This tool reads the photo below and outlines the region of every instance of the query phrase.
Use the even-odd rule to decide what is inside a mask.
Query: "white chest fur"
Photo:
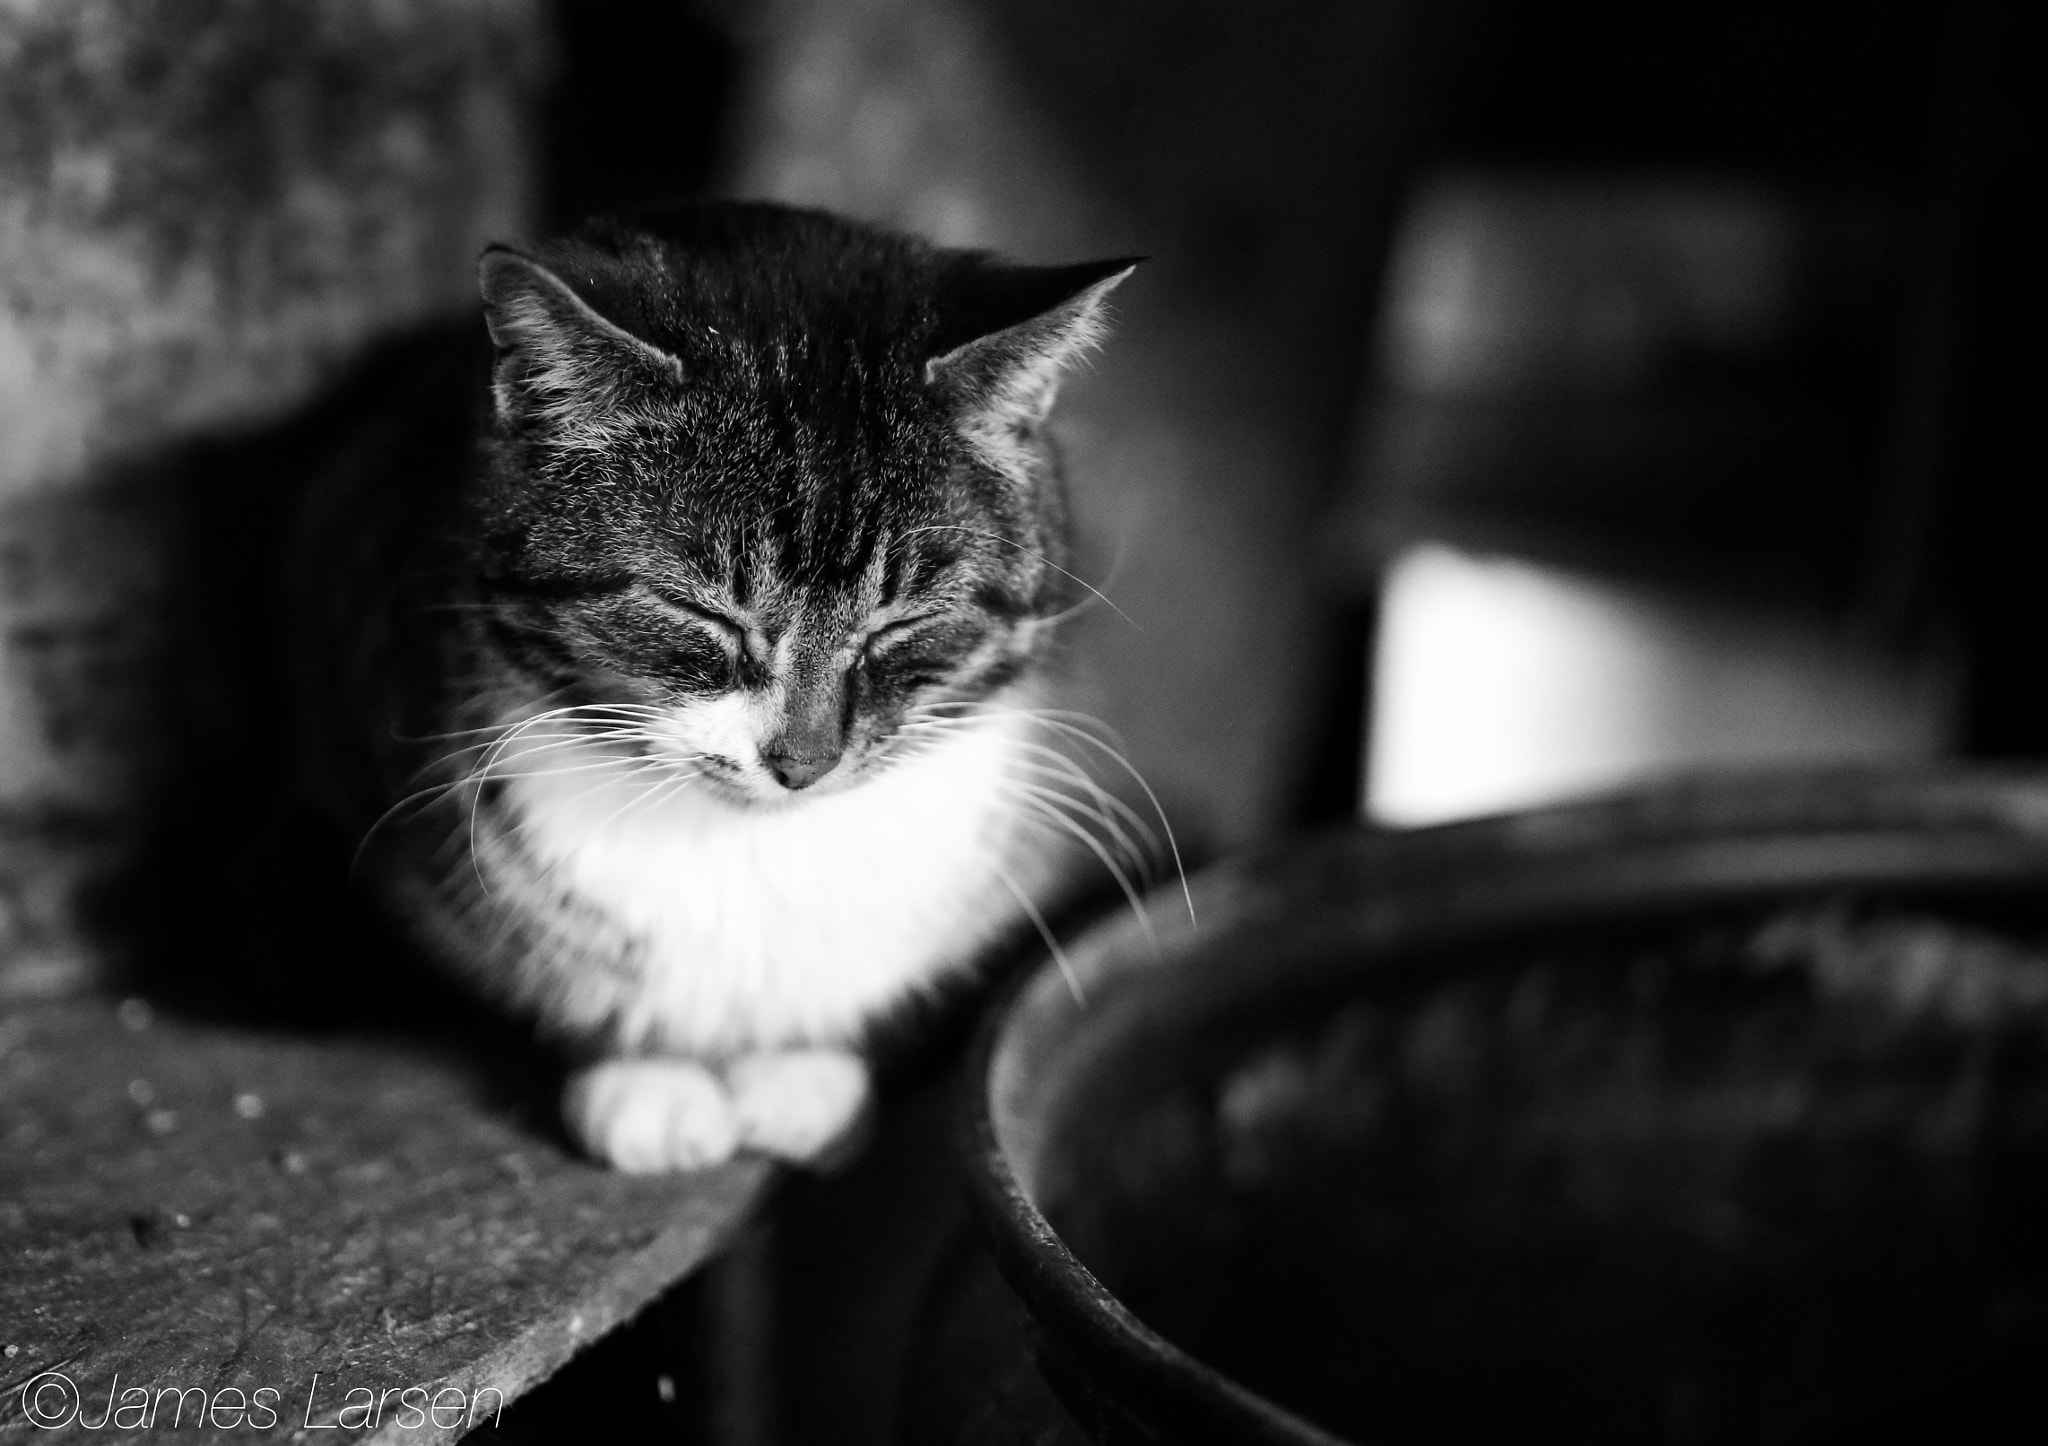
[[[595,747],[556,747],[525,761],[509,785],[522,844],[557,886],[605,914],[634,947],[630,971],[597,971],[567,991],[618,1019],[630,1044],[700,1055],[846,1040],[871,1016],[974,953],[1019,914],[1014,890],[1032,890],[1039,883],[1018,843],[1010,797],[1024,718],[993,713],[928,745],[919,755],[847,790],[766,807],[730,803],[705,787],[663,786],[659,775],[607,763]]]

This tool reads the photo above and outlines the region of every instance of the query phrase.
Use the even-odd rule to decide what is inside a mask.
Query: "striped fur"
[[[777,1111],[740,1081],[847,1078],[845,1071],[747,1064],[856,1047],[867,1022],[985,946],[1046,882],[1047,850],[1018,827],[1017,797],[1038,756],[1026,713],[1068,585],[1059,481],[1041,431],[1060,369],[1101,334],[1103,301],[1130,263],[1023,269],[810,212],[717,203],[593,225],[531,252],[494,247],[480,268],[492,354],[468,462],[447,479],[386,479],[415,493],[330,503],[331,523],[377,528],[395,583],[365,591],[359,578],[323,598],[350,663],[310,691],[327,752],[361,754],[376,798],[356,811],[366,875],[426,943],[478,986],[592,1053],[676,1059],[671,1101],[650,1111],[640,1071],[571,1092],[592,1148],[639,1169],[703,1163],[734,1143],[808,1151],[744,1123]],[[683,1126],[684,1109],[713,1108],[723,1088],[741,1125]],[[658,1115],[681,1142],[625,1138]]]

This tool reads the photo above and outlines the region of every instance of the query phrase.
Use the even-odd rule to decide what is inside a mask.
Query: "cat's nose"
[[[784,788],[793,791],[809,788],[835,768],[846,750],[847,695],[844,677],[828,664],[799,657],[789,682],[786,708],[778,728],[761,743],[760,760]]]
[[[771,749],[762,751],[762,762],[785,789],[796,791],[808,788],[831,771],[839,762],[841,754],[837,752],[806,754],[789,753]]]

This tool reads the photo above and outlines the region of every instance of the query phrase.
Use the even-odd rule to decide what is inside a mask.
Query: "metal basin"
[[[1130,916],[1107,921],[1029,979],[985,1033],[967,1129],[973,1196],[1001,1270],[1030,1313],[1041,1368],[1081,1426],[1101,1442],[1865,1442],[1983,1435],[2021,1395],[2048,1345],[2048,785],[2028,776],[1779,775],[1663,789],[1607,802],[1405,834],[1334,834],[1201,876],[1194,889],[1199,931],[1154,898],[1155,941]]]

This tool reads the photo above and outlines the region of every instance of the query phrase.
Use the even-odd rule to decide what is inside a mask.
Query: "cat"
[[[362,842],[356,871],[393,916],[465,981],[579,1052],[561,1099],[567,1129],[592,1156],[636,1173],[707,1168],[745,1149],[800,1163],[829,1157],[857,1131],[872,1088],[860,1044],[870,1023],[953,972],[1039,907],[1060,852],[1021,806],[1039,781],[1072,774],[1036,735],[1055,623],[1071,597],[1066,516],[1045,422],[1063,374],[1104,337],[1107,301],[1135,260],[1035,268],[933,244],[827,214],[763,203],[707,202],[591,222],[558,241],[484,252],[473,418],[434,418],[381,444],[406,462],[357,460],[305,510],[294,582],[306,642],[297,690],[307,788]],[[436,386],[407,383],[421,412],[444,406]]]

